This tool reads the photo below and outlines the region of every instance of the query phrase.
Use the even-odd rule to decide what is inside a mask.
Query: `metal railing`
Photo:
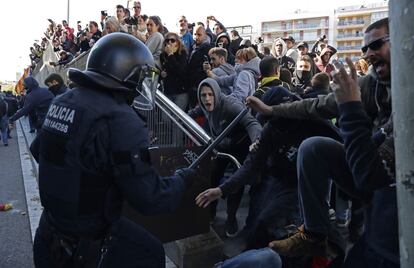
[[[190,117],[166,96],[161,91],[157,90],[156,95],[156,107],[150,111],[140,111],[147,119],[148,128],[150,132],[150,136],[151,146],[164,147],[178,147],[192,145],[200,146],[208,144],[211,139],[209,135]]]
[[[212,142],[211,137],[205,132],[203,128],[159,90],[156,90],[156,106],[153,110],[149,111],[140,110],[139,113],[145,117],[149,132],[149,136],[152,147],[166,148],[190,146],[205,146]],[[88,53],[84,53],[76,58],[67,65],[56,68],[45,68],[47,64],[43,65],[38,72],[33,74],[37,80],[44,80],[44,77],[53,72],[59,73],[67,81],[67,69],[75,67],[81,70],[85,69],[87,57]],[[216,156],[222,158],[227,158],[239,168],[240,164],[234,156],[214,151]]]

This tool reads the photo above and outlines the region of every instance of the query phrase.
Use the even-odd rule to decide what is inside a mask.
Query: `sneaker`
[[[269,243],[269,247],[276,251],[278,253],[283,256],[291,257],[306,256],[325,256],[327,251],[327,238],[319,239],[313,239],[305,232],[303,224],[298,230],[298,232],[290,237],[283,240],[276,240]]]
[[[236,219],[234,220],[227,220],[225,226],[225,233],[227,237],[233,237],[237,236],[239,230],[238,228],[238,224]]]
[[[3,145],[6,147],[9,145],[7,143]]]
[[[336,221],[336,226],[339,228],[346,228],[348,226],[349,222],[347,219],[343,219],[337,218]]]

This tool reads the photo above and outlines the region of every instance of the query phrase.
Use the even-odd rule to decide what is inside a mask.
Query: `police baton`
[[[214,150],[214,149],[232,129],[247,113],[249,111],[246,109],[242,110],[237,116],[224,130],[198,157],[189,167],[191,169],[195,169],[200,163],[210,152]]]

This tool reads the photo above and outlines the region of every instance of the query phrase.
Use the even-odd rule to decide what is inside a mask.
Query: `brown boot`
[[[276,251],[278,253],[283,256],[291,257],[306,256],[325,256],[327,249],[327,238],[319,239],[315,239],[310,237],[310,235],[305,232],[303,225],[298,228],[298,232],[290,237],[283,240],[276,240],[269,243],[269,247]]]

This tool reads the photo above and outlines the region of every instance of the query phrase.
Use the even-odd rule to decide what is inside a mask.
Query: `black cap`
[[[306,42],[300,42],[297,46],[298,48],[302,46],[306,48],[310,48],[308,47],[308,43]]]
[[[291,36],[286,36],[288,37],[282,37],[282,40],[287,41],[292,41],[290,42],[295,43],[295,39]]]

